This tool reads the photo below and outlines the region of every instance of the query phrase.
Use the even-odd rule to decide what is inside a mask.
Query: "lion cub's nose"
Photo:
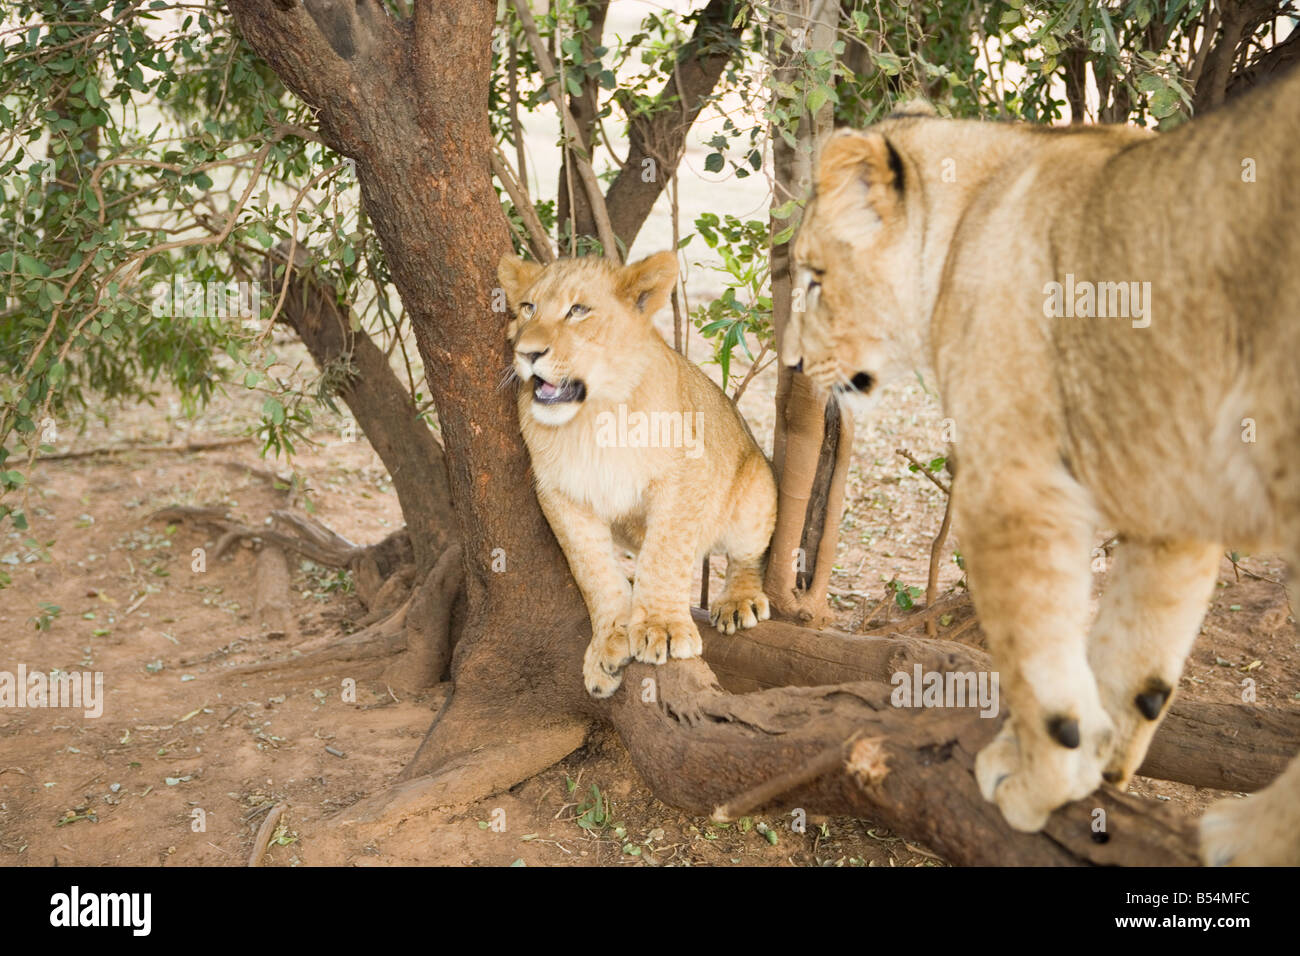
[[[549,348],[540,351],[526,352],[521,352],[522,357],[530,364],[534,364],[542,357],[549,352]]]

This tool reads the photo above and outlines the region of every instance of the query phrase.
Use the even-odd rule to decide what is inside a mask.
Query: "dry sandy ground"
[[[50,549],[46,561],[13,533],[0,540],[0,561],[14,583],[0,594],[1,670],[102,670],[106,694],[103,716],[91,720],[72,710],[0,709],[0,860],[7,864],[243,864],[265,812],[282,801],[290,808],[266,858],[271,864],[696,865],[936,865],[935,856],[861,820],[812,820],[803,834],[792,831],[789,818],[768,816],[725,828],[666,806],[648,794],[616,738],[599,732],[563,763],[503,794],[449,816],[420,818],[360,840],[343,840],[326,826],[331,815],[391,781],[416,748],[446,690],[399,696],[382,679],[383,664],[353,663],[252,675],[231,674],[232,666],[286,656],[286,642],[260,638],[250,613],[255,564],[248,549],[192,571],[191,549],[215,544],[198,529],[147,520],[153,510],[174,503],[220,505],[253,524],[278,507],[310,508],[326,524],[357,542],[377,541],[401,520],[384,468],[365,442],[340,442],[340,423],[325,414],[309,447],[292,461],[309,492],[293,499],[241,465],[266,468],[252,444],[188,455],[137,451],[39,464],[29,501],[34,536]],[[874,424],[859,429],[835,585],[840,626],[855,627],[866,605],[876,605],[888,580],[924,586],[929,544],[942,516],[942,495],[894,454],[902,446],[924,457],[938,452],[938,414],[920,386],[911,384],[890,391]],[[1236,577],[1226,560],[1216,600],[1182,685],[1189,699],[1238,700],[1242,679],[1255,678],[1261,703],[1299,707],[1300,676],[1295,629],[1276,561],[1254,556],[1243,562],[1270,581]],[[197,418],[185,419],[164,394],[156,408],[107,408],[83,435],[62,437],[59,450],[241,434],[255,420],[261,397],[237,388]],[[363,609],[332,572],[304,563],[296,564],[293,602],[303,641],[345,633]],[[1135,791],[1197,810],[1218,793],[1139,779]],[[762,440],[770,444],[772,386],[765,375],[747,393],[744,404]],[[43,601],[60,608],[44,630],[34,627]],[[946,589],[960,577],[949,546],[943,565]],[[356,681],[355,701],[343,699],[348,678]]]

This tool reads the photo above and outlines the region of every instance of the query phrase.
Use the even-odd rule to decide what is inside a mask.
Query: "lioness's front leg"
[[[982,486],[990,494],[971,493],[960,485],[953,493],[974,601],[997,666],[1010,713],[997,737],[976,757],[976,775],[984,798],[996,802],[1010,826],[1028,833],[1042,828],[1054,808],[1092,792],[1101,782],[1102,765],[1109,751],[1112,729],[1087,662],[1086,645],[1090,573],[1088,560],[1091,531],[1082,502],[1069,500],[1070,484],[1030,474],[1010,475],[1004,472]]]
[[[1153,542],[1125,540],[1119,546],[1089,639],[1089,659],[1098,684],[1102,702],[1115,725],[1114,746],[1103,773],[1107,780],[1124,788],[1145,757],[1149,744],[1175,693],[1185,661],[1205,615],[1223,551],[1219,544],[1200,542]]]
[[[627,627],[631,606],[632,590],[615,557],[610,526],[590,510],[561,495],[539,491],[539,501],[566,558],[587,606],[592,626],[592,637],[584,658],[583,672],[585,687],[594,698],[609,697],[621,684],[621,670],[633,657]]]
[[[669,658],[689,658],[699,656],[703,648],[698,630],[690,614],[690,589],[693,570],[697,558],[700,517],[687,501],[685,488],[680,494],[664,494],[655,500],[647,515],[645,539],[638,556],[632,598],[632,611],[628,629],[631,647],[637,660],[662,665]]]

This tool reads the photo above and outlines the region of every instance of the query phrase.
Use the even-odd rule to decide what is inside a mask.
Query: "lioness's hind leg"
[[[1216,866],[1300,866],[1300,757],[1296,757],[1280,777],[1263,790],[1246,798],[1225,798],[1212,805],[1200,821],[1200,854],[1204,864]]]
[[[1087,559],[1090,531],[1084,507],[1069,500],[1069,487],[1044,488],[1023,478],[1017,493],[1008,493],[1015,477],[1003,477],[997,503],[988,496],[970,495],[959,486],[954,498],[975,605],[1000,673],[1000,682],[1010,713],[997,738],[977,755],[975,771],[984,798],[996,802],[1010,826],[1028,833],[1042,828],[1053,809],[1089,794],[1100,784],[1103,762],[1109,751],[1112,729],[1087,662],[1086,641],[1090,577]]]
[[[1185,660],[1200,628],[1215,581],[1223,549],[1217,544],[1202,542],[1154,542],[1127,540],[1120,543],[1089,639],[1089,660],[1098,684],[1102,702],[1115,726],[1114,746],[1103,773],[1105,779],[1123,788],[1139,767],[1176,691]]]
[[[733,494],[732,524],[723,532],[722,545],[726,549],[728,561],[723,591],[710,607],[710,619],[720,632],[733,635],[738,629],[749,628],[770,617],[769,601],[763,590],[764,560],[776,521],[776,488],[766,461],[756,455],[750,459],[738,479]]]

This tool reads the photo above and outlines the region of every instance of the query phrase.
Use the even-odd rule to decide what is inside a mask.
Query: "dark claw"
[[[1056,716],[1048,720],[1047,727],[1049,734],[1060,744],[1069,749],[1079,748],[1080,742],[1080,734],[1077,720],[1061,716]]]
[[[1135,697],[1135,705],[1147,720],[1156,720],[1159,716],[1173,690],[1166,684],[1156,679],[1148,683],[1148,689]]]

